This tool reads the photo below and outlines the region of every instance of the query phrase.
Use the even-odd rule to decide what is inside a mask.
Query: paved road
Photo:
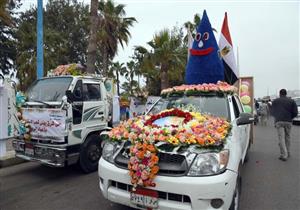
[[[96,173],[86,175],[81,173],[76,167],[72,167],[65,169],[58,169],[50,168],[34,163],[25,163],[0,170],[0,210],[56,210],[60,209],[69,210],[129,210],[131,209],[119,205],[113,204],[105,200],[100,193],[98,187],[98,178]],[[250,158],[243,170],[243,186],[241,202],[241,210],[295,210],[300,209],[300,137],[300,126],[293,126],[291,158],[286,162],[278,161],[279,150],[274,128],[270,126],[264,127],[256,126],[255,135],[255,141],[250,151]]]

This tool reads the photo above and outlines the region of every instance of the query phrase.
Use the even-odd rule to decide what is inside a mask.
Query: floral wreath
[[[165,89],[161,91],[161,95],[162,97],[166,97],[172,95],[194,95],[213,94],[221,95],[228,94],[232,94],[236,92],[237,92],[237,88],[228,84],[228,83],[220,81],[218,81],[217,84],[210,83],[206,83],[195,85],[189,85],[173,86],[175,87]]]
[[[149,126],[157,126],[153,124],[153,122],[159,119],[171,116],[175,116],[184,118],[183,123],[186,123],[190,121],[193,117],[189,112],[185,112],[179,109],[171,109],[173,110],[168,110],[160,113],[156,115],[152,115],[144,124],[144,125]]]
[[[152,116],[142,116],[122,122],[119,126],[112,129],[108,135],[112,141],[131,141],[130,154],[130,159],[128,163],[129,174],[131,177],[131,181],[134,191],[138,186],[145,187],[149,186],[153,187],[155,186],[154,179],[159,170],[157,153],[160,149],[159,145],[168,145],[172,147],[179,147],[193,145],[202,148],[223,146],[226,138],[230,131],[231,127],[230,123],[226,120],[222,118],[202,114],[198,112],[186,112],[179,109],[171,109]],[[177,125],[165,126],[158,126],[154,124],[156,120],[169,116],[176,116],[185,119]]]

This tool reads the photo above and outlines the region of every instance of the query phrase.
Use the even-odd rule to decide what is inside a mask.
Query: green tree
[[[167,88],[171,85],[182,84],[185,65],[186,63],[186,46],[183,42],[183,36],[182,29],[175,27],[172,31],[165,29],[155,34],[154,37],[148,44],[152,49],[148,52],[145,47],[139,46],[135,48],[141,55],[143,57],[142,62],[140,65],[142,70],[143,74],[146,78],[147,87],[149,87],[149,94],[159,95],[161,89]],[[161,80],[157,80],[158,77]]]
[[[126,63],[127,70],[124,75],[127,81],[122,84],[122,89],[124,89],[126,93],[127,91],[131,97],[132,96],[133,96],[136,91],[137,93],[138,89],[138,83],[134,78],[136,74],[136,64],[132,59],[131,61]]]
[[[87,41],[89,24],[88,23],[88,7],[76,1],[49,0],[44,11],[44,75],[50,70],[61,64],[74,63],[78,63],[85,64],[86,60]],[[36,8],[30,8],[30,9],[20,14],[16,38],[17,42],[16,46],[17,52],[17,56],[16,61],[21,88],[23,90],[36,79],[36,24],[37,18]]]
[[[3,0],[1,1],[0,2],[0,71],[4,74],[8,74],[10,70],[15,69],[16,51],[15,44],[16,46],[16,30],[15,26],[16,18],[14,18],[14,14],[16,14],[15,9],[19,8],[20,4],[19,1],[14,1]]]
[[[122,47],[129,42],[130,34],[129,29],[137,20],[133,17],[126,17],[125,5],[121,4],[116,4],[111,0],[106,1],[102,0],[99,3],[100,23],[97,36],[98,40],[98,48],[101,54],[102,62],[102,74],[107,75],[110,63],[117,53],[118,49],[118,43]]]
[[[124,64],[125,63],[115,62],[110,66],[110,70],[108,76],[111,77],[115,78],[117,86],[117,92],[119,96],[120,94],[120,76],[123,76],[127,71],[126,66],[125,68]]]

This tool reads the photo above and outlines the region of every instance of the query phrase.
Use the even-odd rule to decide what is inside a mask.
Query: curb
[[[0,158],[0,168],[3,168],[19,164],[25,162],[25,160],[20,159],[15,156],[15,151],[8,151],[5,156]]]

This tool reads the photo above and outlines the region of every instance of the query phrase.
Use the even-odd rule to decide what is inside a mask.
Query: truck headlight
[[[229,156],[229,150],[223,150],[218,153],[214,152],[208,153],[198,154],[195,158],[191,166],[189,171],[188,176],[204,176],[218,174],[224,171],[226,168],[228,162]]]
[[[117,149],[118,144],[116,142],[106,141],[103,147],[102,153],[102,157],[107,161],[111,163],[113,163],[113,158],[115,153]]]

